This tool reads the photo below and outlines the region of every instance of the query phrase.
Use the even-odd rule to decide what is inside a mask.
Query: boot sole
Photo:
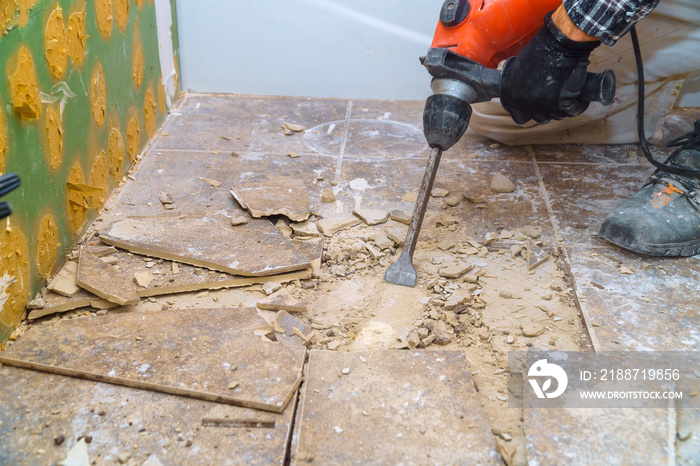
[[[700,253],[700,239],[676,243],[668,244],[644,243],[626,244],[603,237],[606,240],[622,248],[635,252],[658,257],[689,257],[694,256]]]

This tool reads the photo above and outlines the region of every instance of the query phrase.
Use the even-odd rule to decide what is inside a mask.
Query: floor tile
[[[606,215],[622,202],[636,193],[653,170],[647,166],[632,165],[628,166],[600,164],[538,164],[564,244],[569,245],[582,245],[607,248],[610,244],[596,237],[602,222]]]
[[[574,248],[569,250],[572,272],[575,278],[577,293],[595,349],[599,351],[611,350],[696,350],[700,345],[700,331],[696,323],[700,320],[700,306],[697,298],[700,294],[700,257],[669,259],[653,258],[613,249]],[[630,269],[632,274],[621,272]]]
[[[675,434],[675,428],[669,420],[673,413],[665,409],[597,409],[569,408],[567,409],[525,409],[525,429],[527,440],[527,453],[529,465],[534,466],[557,465],[616,465],[639,464],[675,464],[675,451],[670,440]]]
[[[121,453],[131,453],[130,464],[141,464],[152,454],[163,464],[252,464],[256,465],[283,464],[291,431],[294,402],[281,414],[272,413],[89,381],[4,366],[0,370],[0,382],[4,388],[0,395],[0,464],[58,464],[81,435],[92,437],[87,449],[91,460],[97,460],[99,464],[118,464],[117,456]],[[202,418],[226,418],[231,419],[251,419],[275,422],[275,427],[251,429],[223,427],[202,427]],[[66,441],[57,446],[53,440],[61,434]]]
[[[342,130],[346,115],[347,101],[343,100],[283,97],[259,97],[224,95],[191,94],[187,96],[175,119],[168,127],[168,135],[161,136],[154,147],[156,149],[219,150],[223,152],[240,151],[274,151],[279,152],[294,151],[299,153],[316,152],[338,155],[343,135]],[[325,134],[322,143],[310,145],[305,142],[327,131],[327,125],[333,121],[338,128],[331,135]],[[286,136],[281,125],[286,122],[304,126],[304,131]]]
[[[494,438],[489,428],[468,370],[464,353],[459,351],[407,351],[386,350],[354,353],[311,351],[303,405],[301,409],[298,445],[294,457],[298,465],[311,458],[320,464],[422,464],[427,463],[500,464]]]

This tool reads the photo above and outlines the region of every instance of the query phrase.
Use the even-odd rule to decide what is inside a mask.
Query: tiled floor
[[[465,235],[481,241],[487,233],[540,225],[544,249],[558,252],[582,321],[575,323],[596,350],[697,350],[699,339],[700,258],[660,259],[638,256],[616,248],[595,235],[605,215],[618,203],[636,192],[652,170],[634,145],[612,146],[565,145],[507,147],[470,132],[444,156],[435,184],[457,194],[464,191],[488,194],[487,209],[462,199],[457,206],[444,210],[443,199],[431,199],[421,239],[438,240],[446,231],[435,227],[435,219],[447,216],[458,221]],[[162,206],[145,198],[145,193],[171,192],[181,213],[195,214],[202,209],[231,216],[242,213],[221,186],[206,206],[187,203],[190,192],[202,194],[201,178],[216,179],[230,185],[250,173],[297,174],[309,191],[313,210],[326,216],[347,215],[352,208],[362,207],[411,212],[413,204],[400,199],[420,185],[429,151],[421,131],[423,102],[375,101],[189,94],[178,104],[117,197],[118,207],[102,214],[101,222],[113,221],[117,215],[156,215],[162,213]],[[675,439],[675,422],[700,433],[700,422],[694,412],[677,416],[647,415],[643,409],[628,415],[621,411],[609,414],[617,427],[601,445],[646,445],[652,458],[691,464],[700,456],[696,434],[680,445]],[[536,423],[540,429],[566,422],[568,448],[601,435],[606,420],[592,412],[573,412],[545,415],[533,411],[523,419],[526,429]],[[559,452],[554,436],[527,434],[527,460],[532,464],[567,464],[571,451]],[[364,276],[347,280],[356,288],[347,308],[362,308],[365,288],[382,289],[377,278]],[[666,131],[670,137],[688,130],[700,112],[681,112],[668,119]],[[494,194],[488,190],[494,173],[505,173],[517,184],[514,193]],[[320,190],[333,186],[341,203],[321,204]],[[494,296],[484,315],[496,322],[502,297]],[[284,122],[305,126],[304,131],[285,136],[282,127]],[[389,293],[375,311],[380,316],[396,302]],[[168,186],[166,174],[183,173],[181,186]],[[578,423],[592,418],[585,436],[575,437]],[[644,452],[623,452],[633,464],[642,462]],[[260,458],[283,461],[283,447]],[[520,313],[542,315],[524,299]],[[490,244],[492,251],[507,248],[510,243],[506,238]],[[401,325],[410,325],[415,318],[407,314]],[[267,443],[255,438],[254,448],[266,447]],[[414,293],[417,302],[417,290],[400,289],[405,296]],[[113,397],[128,396],[128,391],[116,390]],[[504,339],[505,332],[492,340],[494,345]],[[319,297],[317,303],[335,300],[331,297]],[[628,438],[629,442],[615,441],[616,436]],[[541,291],[531,293],[539,303]],[[622,274],[621,265],[634,271]],[[498,281],[498,277],[489,275],[485,280]],[[288,157],[289,152],[300,154],[298,158]]]

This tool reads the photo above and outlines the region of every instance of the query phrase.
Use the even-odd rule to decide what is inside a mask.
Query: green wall
[[[22,180],[22,186],[2,199],[11,202],[14,212],[8,220],[0,221],[0,341],[4,341],[22,319],[27,302],[64,261],[66,252],[72,247],[102,206],[108,194],[120,181],[166,113],[164,90],[161,81],[154,3],[148,0],[0,0],[0,27],[4,32],[0,39],[0,173],[17,172]],[[80,30],[80,15],[84,16],[84,29]],[[34,67],[27,66],[27,57],[31,58]],[[84,51],[79,50],[82,37]]]

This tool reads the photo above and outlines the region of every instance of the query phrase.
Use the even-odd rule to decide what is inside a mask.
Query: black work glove
[[[583,42],[576,42],[563,35],[551,20],[552,11],[545,16],[544,26],[517,57],[508,59],[502,71],[501,84],[501,104],[509,112],[516,123],[522,124],[532,119],[540,123],[554,119],[558,120],[580,114],[588,108],[589,102],[583,102],[577,99],[586,80],[589,54],[599,45],[599,41]]]

